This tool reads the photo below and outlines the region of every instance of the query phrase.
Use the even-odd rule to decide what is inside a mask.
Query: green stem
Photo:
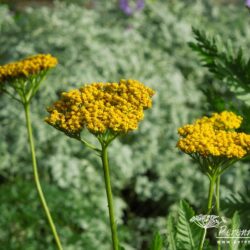
[[[220,174],[217,178],[216,185],[216,205],[217,215],[220,215]]]
[[[211,214],[210,213],[212,209],[212,205],[214,189],[214,186],[216,182],[216,175],[215,175],[210,178],[210,182],[208,198],[207,210],[207,214]],[[206,235],[207,230],[205,229],[207,228],[205,228],[202,235],[199,246],[199,250],[202,250],[203,248],[204,243]]]
[[[205,227],[204,229],[201,240],[200,241],[199,250],[202,250],[203,248],[204,243],[205,241],[207,230]]]
[[[212,177],[210,181],[209,191],[208,198],[207,212],[209,215],[212,209],[212,205],[214,190],[214,186],[216,182],[217,177],[216,175]]]
[[[56,243],[58,250],[63,250],[60,240],[60,239],[57,232],[47,204],[43,193],[39,179],[39,176],[37,166],[35,151],[35,147],[34,146],[32,130],[30,116],[30,108],[29,103],[25,103],[24,106],[26,120],[26,124],[28,133],[29,144],[32,157],[32,163],[33,167],[34,179],[38,193],[43,208],[46,215]]]
[[[119,248],[118,238],[116,225],[115,220],[114,210],[113,203],[112,193],[110,177],[109,170],[108,155],[107,146],[106,146],[102,144],[102,148],[101,157],[103,166],[105,183],[107,197],[108,203],[109,215],[110,223],[112,238],[113,246],[113,250],[118,250]]]
[[[216,183],[216,205],[217,215],[220,215],[220,175],[218,175]],[[217,250],[221,250],[221,246],[222,245],[218,244]]]
[[[80,138],[78,139],[86,146],[93,150],[98,151],[96,152],[101,152],[101,150],[97,148],[93,145],[85,140],[86,139]]]

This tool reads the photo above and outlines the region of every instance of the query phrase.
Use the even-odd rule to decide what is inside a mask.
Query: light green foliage
[[[183,250],[196,250],[199,248],[199,244],[202,233],[204,229],[200,227],[196,224],[194,222],[190,222],[190,220],[193,216],[197,215],[187,202],[182,200],[179,205],[178,212],[178,216],[176,216],[172,213],[168,216],[167,221],[167,249],[172,250],[178,249]],[[236,233],[242,232],[241,224],[239,215],[237,211],[235,211],[229,223],[224,222],[219,228],[208,228],[207,231],[210,235],[209,240],[206,240],[203,249],[206,250],[213,250],[218,249],[217,241],[221,241],[221,249],[240,250],[245,250],[245,244],[238,243],[243,239],[232,238],[228,239],[224,238],[215,238],[219,236],[222,237],[233,237],[240,236]],[[213,236],[216,240],[213,242],[212,238]],[[226,240],[229,243],[225,243]]]
[[[194,50],[198,52],[202,59],[203,65],[207,67],[215,76],[218,79],[225,82],[230,87],[235,87],[236,91],[240,91],[249,92],[249,88],[250,77],[249,73],[250,69],[250,59],[245,57],[242,47],[239,47],[235,52],[235,48],[228,42],[226,45],[221,43],[221,40],[214,38],[216,37],[209,38],[205,33],[200,31],[196,29],[192,29],[197,43],[190,43],[190,45]]]
[[[2,227],[0,227],[0,239],[2,249],[14,250],[19,249],[41,250],[45,249],[52,250],[54,249],[53,239],[51,235],[42,210],[40,209],[40,205],[37,201],[38,197],[32,180],[22,180],[18,178],[13,182],[1,186],[0,206],[1,216],[0,220]],[[66,249],[97,249],[101,244],[105,249],[109,249],[109,235],[104,231],[107,229],[105,211],[105,205],[100,212],[100,209],[93,209],[93,203],[96,198],[91,194],[83,196],[74,190],[65,190],[53,185],[42,185],[46,188],[44,190],[53,215],[62,238],[63,242],[67,247]],[[91,216],[84,216],[87,214],[91,214]]]
[[[182,201],[181,200],[178,215],[180,216],[178,217],[177,230],[176,237],[178,249],[185,249],[189,250],[191,249],[195,250],[199,244],[199,243],[201,236],[202,230],[193,223],[190,223],[190,220],[195,214],[193,210],[189,205],[189,204],[184,201]]]
[[[172,250],[176,249],[189,250],[194,250],[198,249],[199,243],[201,237],[202,231],[203,230],[194,223],[190,222],[190,220],[195,214],[194,210],[192,209],[188,203],[182,200],[179,205],[178,212],[178,216],[176,222],[172,214],[170,214],[167,220],[168,249],[172,249]]]
[[[171,214],[170,214],[167,219],[167,237],[168,249],[177,250],[176,232],[175,221],[174,216]]]
[[[201,115],[204,97],[198,87],[206,76],[206,71],[200,68],[195,56],[187,44],[192,38],[191,26],[199,24],[207,10],[201,2],[190,5],[179,3],[168,5],[160,1],[149,3],[143,12],[137,13],[132,17],[127,17],[117,9],[117,5],[108,0],[92,9],[72,4],[57,3],[53,8],[28,9],[23,13],[12,15],[5,6],[0,6],[0,62],[3,63],[40,52],[52,54],[58,58],[60,63],[44,83],[32,104],[32,116],[39,167],[48,198],[48,202],[53,208],[52,212],[58,218],[59,230],[66,250],[99,249],[109,249],[109,235],[107,206],[100,160],[93,152],[82,147],[77,141],[71,140],[43,122],[46,112],[45,108],[58,98],[60,92],[92,81],[115,81],[121,78],[135,78],[155,89],[157,93],[154,99],[153,109],[146,112],[145,119],[141,124],[139,130],[114,142],[109,150],[112,182],[115,199],[117,220],[122,246],[127,250],[138,249],[142,246],[148,246],[150,232],[156,227],[163,228],[166,214],[171,205],[182,197],[198,207],[205,199],[203,195],[208,183],[193,163],[176,149],[177,134],[175,129]],[[1,95],[0,112],[0,173],[1,177],[0,196],[3,200],[0,209],[2,215],[1,228],[5,229],[0,235],[5,249],[17,249],[15,244],[23,245],[21,249],[35,250],[39,249],[36,244],[42,244],[41,249],[49,249],[51,240],[45,228],[40,227],[44,222],[39,210],[37,198],[31,182],[31,162],[27,153],[26,132],[21,107],[4,95]],[[229,172],[229,179],[233,182],[223,181],[225,192],[229,183],[231,188],[243,186],[243,179],[233,180]],[[29,192],[25,192],[20,203],[21,211],[15,202],[21,189],[30,190],[32,198],[28,199]],[[216,20],[223,11],[214,7],[209,12]],[[27,202],[31,204],[30,214],[35,217],[31,220],[25,220]],[[221,19],[222,31],[228,20]],[[16,222],[18,229],[18,234],[12,232]],[[233,14],[235,9],[228,9],[228,13]],[[11,189],[16,195],[8,195]],[[42,234],[36,234],[35,226]],[[122,226],[125,217],[127,225]],[[233,21],[238,17],[230,16]],[[18,176],[19,186],[15,183]],[[241,25],[235,22],[235,27]],[[208,21],[203,20],[205,26]],[[38,242],[33,241],[34,236]]]
[[[218,82],[213,81],[208,85],[201,88],[207,95],[207,100],[212,110],[219,111],[226,109],[232,110],[240,114],[244,117],[244,131],[250,131],[249,121],[250,93],[250,88],[249,84],[250,80],[250,58],[247,52],[248,48],[244,43],[240,43],[231,37],[229,41],[226,36],[219,36],[214,32],[210,34],[198,29],[193,29],[194,36],[196,41],[189,44],[191,47],[198,54],[201,59],[202,63],[213,75],[214,79],[219,80]],[[250,31],[246,28],[241,31],[246,34]]]
[[[238,213],[236,211],[233,216],[231,226],[231,230],[235,230],[236,231],[240,229],[240,218]],[[237,250],[239,249],[239,245],[237,241],[234,240],[236,239],[230,239],[230,250]]]
[[[242,219],[242,221],[244,224],[244,226],[248,226],[249,224],[249,218],[250,220],[249,211],[250,203],[249,190],[243,190],[241,193],[231,194],[225,199],[224,204],[225,209],[228,216],[233,216],[234,211],[238,211],[238,212]]]
[[[244,229],[243,229],[239,214],[237,210],[235,210],[235,211],[232,218],[231,222],[231,226],[230,228],[232,233],[233,231],[235,236],[237,234],[237,232],[242,234],[242,233]],[[238,241],[232,238],[230,240],[230,250],[246,250],[248,246],[247,244],[243,243],[241,243],[245,240]]]
[[[225,109],[231,110],[243,116],[243,131],[250,134],[250,119],[249,115],[250,109],[250,59],[247,46],[242,38],[236,39],[232,37],[228,40],[228,36],[224,35],[216,35],[216,31],[208,33],[198,29],[194,29],[195,42],[190,44],[194,51],[198,53],[203,64],[212,74],[213,79],[209,84],[203,86],[202,89],[206,95],[209,106],[207,107],[212,111],[221,111]],[[235,189],[240,193],[229,193],[226,195],[224,191],[224,197],[227,197],[226,201],[223,206],[227,215],[231,216],[234,211],[238,211],[245,226],[249,227],[248,213],[249,207],[249,184],[243,182],[245,185]],[[235,179],[241,178],[240,176],[250,170],[246,163],[243,168],[242,163],[237,165],[238,170]],[[249,29],[247,25],[240,26],[241,35],[249,36]],[[246,23],[250,20],[249,15],[244,19]],[[244,161],[249,164],[249,156]]]
[[[155,233],[151,246],[150,250],[162,250],[163,248],[163,240],[161,235],[157,232],[158,233]]]

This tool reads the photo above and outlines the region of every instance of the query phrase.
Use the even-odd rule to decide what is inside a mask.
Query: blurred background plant
[[[67,140],[43,122],[46,112],[45,108],[55,100],[61,91],[77,87],[86,82],[117,80],[121,78],[136,78],[158,91],[154,99],[154,108],[148,112],[138,131],[116,141],[112,146],[111,167],[120,238],[126,250],[149,248],[151,236],[157,227],[162,235],[166,231],[166,214],[170,211],[176,211],[180,199],[185,198],[197,212],[205,204],[207,187],[206,179],[197,171],[198,167],[176,149],[177,134],[176,130],[179,126],[189,122],[201,115],[218,110],[215,105],[228,104],[228,99],[233,93],[205,69],[201,67],[198,57],[187,44],[193,40],[192,26],[203,28],[220,36],[246,51],[250,36],[248,12],[239,1],[180,1],[145,1],[144,8],[128,16],[119,7],[119,1],[96,1],[92,0],[58,1],[0,1],[0,64],[32,54],[41,53],[51,53],[59,59],[60,64],[46,82],[34,101],[33,110],[34,132],[40,171],[44,186],[53,215],[60,226],[60,233],[66,250],[97,249],[109,249],[109,236],[108,219],[101,166],[97,158],[73,140]],[[31,190],[32,174],[27,166],[31,164],[27,152],[24,118],[16,105],[9,102],[8,97],[1,95],[0,110],[0,209],[1,213],[0,242],[3,249],[37,250],[52,249],[51,238],[44,224],[35,192]],[[232,192],[240,191],[247,195],[248,162],[240,163],[229,171],[222,180],[222,200]],[[230,101],[237,111],[238,101]],[[30,204],[28,211],[24,209],[26,204]],[[216,98],[209,93],[216,91]]]

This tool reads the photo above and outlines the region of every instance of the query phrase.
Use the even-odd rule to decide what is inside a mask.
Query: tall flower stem
[[[216,182],[216,205],[217,215],[220,215],[220,175],[218,175]],[[218,244],[217,250],[221,250],[221,246],[222,245]]]
[[[25,103],[23,104],[25,112],[26,122],[29,143],[32,159],[33,171],[34,175],[34,179],[38,194],[43,208],[45,213],[55,240],[58,250],[63,250],[57,231],[50,212],[44,196],[40,182],[39,177],[36,158],[35,149],[33,138],[32,128],[31,124],[30,113],[30,107],[29,103]]]
[[[107,145],[102,145],[101,158],[102,160],[104,175],[106,191],[108,203],[109,215],[110,223],[112,238],[113,246],[113,250],[118,250],[119,248],[119,243],[118,238],[116,225],[115,220],[114,208],[113,204],[112,191],[110,178],[109,167],[108,158],[108,154]]]
[[[208,197],[207,210],[207,214],[211,214],[210,213],[212,209],[213,197],[214,191],[214,187],[216,182],[217,176],[215,175],[210,178],[210,183]],[[204,243],[206,235],[207,230],[205,229],[207,228],[205,228],[202,235],[199,246],[199,250],[202,250],[203,248]]]
[[[220,215],[220,174],[217,178],[216,185],[216,205],[217,215]]]

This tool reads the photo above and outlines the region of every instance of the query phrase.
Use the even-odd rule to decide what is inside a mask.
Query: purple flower
[[[132,8],[129,6],[129,0],[120,0],[120,5],[119,3],[120,7],[120,8],[125,14],[130,15],[131,15],[133,11],[132,12]]]
[[[250,7],[250,0],[246,0],[245,4],[249,9]]]
[[[145,4],[144,0],[137,0],[136,9],[138,11],[142,10],[144,8]]]
[[[136,5],[135,9],[131,8],[130,3],[129,5],[129,0],[120,0],[119,2],[119,6],[122,11],[126,14],[128,15],[132,15],[135,11],[139,11],[143,9],[145,5],[145,1],[143,0],[136,0]]]

